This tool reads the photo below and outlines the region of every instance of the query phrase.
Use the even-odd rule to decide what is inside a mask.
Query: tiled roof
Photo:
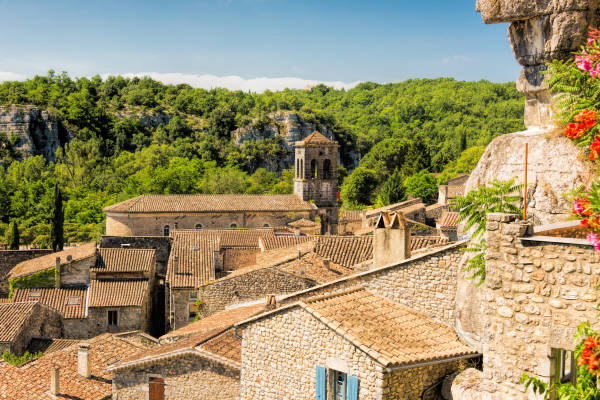
[[[331,261],[326,269],[323,260],[325,258],[313,252],[309,252],[309,253],[302,255],[300,259],[294,258],[287,262],[281,264],[277,266],[277,269],[297,276],[311,280],[317,284],[321,284],[335,280],[355,273],[353,269],[339,265]]]
[[[343,214],[342,218],[346,220],[347,221],[361,221],[366,212],[364,211],[366,210],[347,210],[343,212]]]
[[[86,308],[87,288],[61,288],[23,289],[15,288],[12,299],[14,302],[31,301],[36,301],[58,311],[66,319],[81,319],[86,318]]]
[[[426,206],[426,211],[431,211],[436,210],[440,208],[444,208],[448,206],[447,205],[438,203],[433,204],[428,206]]]
[[[309,135],[303,140],[301,142],[305,144],[328,144],[335,143],[335,142],[329,139],[319,132],[315,131]]]
[[[166,280],[172,288],[196,288],[206,282],[213,280],[215,277],[215,270],[213,252],[220,250],[219,240],[219,236],[205,234],[201,231],[175,231],[173,235],[174,238],[172,248],[168,263]]]
[[[23,327],[23,324],[27,322],[34,314],[37,302],[20,302],[16,303],[12,303],[0,304],[0,321],[2,322],[0,325],[0,342],[12,342],[17,338]]]
[[[321,256],[329,259],[335,263],[347,267],[351,267],[373,258],[373,237],[343,236],[324,236],[316,238],[315,252]]]
[[[251,317],[263,311],[265,307],[264,303],[247,306],[228,309],[216,313],[206,318],[191,323],[186,326],[170,332],[160,338],[161,342],[164,340],[168,340],[180,337],[186,337],[195,334],[204,334],[209,333],[215,330],[222,330],[238,322]]]
[[[319,223],[310,220],[305,218],[302,218],[295,221],[288,223],[288,226],[297,227],[312,227],[319,226]]]
[[[95,266],[90,270],[94,272],[150,272],[154,270],[156,264],[155,253],[155,249],[139,249],[117,248],[99,248],[99,259]]]
[[[284,236],[270,236],[262,237],[261,240],[262,246],[264,251],[268,251],[282,248],[286,248],[298,245],[312,240],[311,236],[300,236],[286,235]]]
[[[421,198],[416,198],[378,208],[370,210],[366,210],[366,217],[371,218],[376,217],[380,213],[388,211],[399,211],[411,206],[419,204],[423,204]]]
[[[210,339],[199,345],[199,349],[221,357],[236,363],[241,363],[241,339],[235,336],[233,330],[230,329]]]
[[[449,212],[447,211],[443,213],[441,217],[437,222],[441,230],[454,230],[457,228],[458,224],[459,213],[457,212]]]
[[[411,236],[411,251],[421,250],[422,249],[433,246],[442,245],[448,244],[449,241],[448,238],[437,236]]]
[[[13,278],[30,275],[34,273],[56,267],[56,258],[60,257],[62,266],[68,263],[67,258],[69,255],[72,259],[72,261],[76,261],[91,257],[96,254],[96,247],[95,243],[88,243],[77,247],[72,247],[59,252],[53,253],[25,261],[18,264],[8,273],[8,278]]]
[[[453,329],[409,308],[374,294],[362,288],[358,288],[337,294],[318,297],[309,300],[302,306],[309,312],[345,338],[371,355],[384,366],[388,367],[440,360],[458,356],[477,355],[476,351],[461,342]]]
[[[142,306],[148,296],[149,285],[148,280],[142,279],[136,280],[92,280],[90,283],[89,307],[108,307],[131,306]]]
[[[144,195],[104,208],[105,211],[114,212],[139,213],[149,213],[174,212],[179,213],[230,212],[253,211],[274,211],[285,212],[314,210],[315,206],[302,200],[297,195],[245,195],[223,194],[221,195]]]
[[[174,231],[173,236],[175,237],[178,232],[181,232],[189,235],[208,236],[217,236],[219,239],[219,244],[221,248],[236,247],[259,247],[259,238],[271,238],[275,237],[274,230],[273,228],[259,228],[257,229],[223,229],[215,230],[211,229],[195,230],[178,230]]]
[[[40,352],[47,354],[60,350],[61,350],[78,343],[82,340],[72,339],[49,339],[33,338],[29,343],[27,347],[27,351],[31,353],[35,353]]]
[[[90,353],[91,378],[87,379],[78,374],[78,346],[70,346],[43,356],[18,368],[6,363],[0,364],[0,399],[7,399],[48,400],[57,398],[49,394],[50,382],[50,372],[55,368],[59,367],[60,393],[59,398],[83,400],[103,400],[108,398],[112,395],[111,373],[104,371],[108,366],[117,361],[140,351],[142,347],[118,338],[110,334],[103,334],[87,341],[90,346],[89,355]]]

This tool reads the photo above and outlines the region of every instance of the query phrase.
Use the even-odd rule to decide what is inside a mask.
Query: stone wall
[[[441,322],[454,326],[455,312],[455,301],[458,271],[462,268],[462,262],[464,242],[459,242],[424,255],[420,255],[396,264],[371,270],[334,281],[282,299],[282,306],[309,297],[340,292],[346,289],[360,285],[377,294],[421,312]]]
[[[550,348],[572,349],[574,344],[573,336],[578,325],[585,321],[591,322],[593,326],[599,327],[596,306],[598,299],[597,286],[599,282],[600,266],[597,252],[584,241],[575,239],[568,243],[548,242],[526,240],[526,236],[532,231],[532,225],[515,220],[516,216],[489,214],[487,225],[486,279],[483,298],[482,311],[485,317],[484,330],[482,334],[484,353],[484,376],[498,385],[523,392],[517,382],[523,373],[548,378],[550,371]]]
[[[78,286],[85,285],[90,283],[90,269],[96,265],[97,256],[93,256],[84,259],[61,265],[60,282],[61,286]]]
[[[148,332],[148,305],[141,307],[90,307],[88,310],[88,318],[90,337],[94,337],[100,334],[107,332],[113,333],[124,332],[135,330],[140,330]],[[108,325],[108,310],[118,310],[117,322],[119,324],[115,327]]]
[[[172,400],[187,400],[191,399],[204,400],[235,400],[239,399],[239,384],[240,374],[239,370],[224,365],[220,363],[192,355],[188,355],[167,359],[151,364],[115,371],[112,378],[113,400],[146,400],[148,393],[148,376],[161,377],[165,382],[165,398]]]
[[[124,247],[121,245],[130,245],[126,248],[137,249],[155,249],[156,259],[156,273],[162,275],[166,274],[166,271],[172,243],[172,238],[161,236],[102,236],[100,240],[100,248],[119,248]]]
[[[90,332],[89,323],[87,318],[83,319],[62,319],[63,327],[63,337],[69,339],[87,339],[91,337]]]
[[[227,248],[223,250],[223,267],[224,271],[233,271],[238,269],[256,264],[258,250],[260,249],[251,247],[252,248]]]
[[[20,333],[16,339],[8,348],[12,353],[19,355],[23,354],[27,346],[32,338],[41,338],[48,339],[61,338],[63,333],[63,329],[61,317],[58,312],[38,303],[34,309],[34,313],[20,328]]]
[[[204,229],[220,229],[231,228],[233,223],[239,228],[255,228],[285,226],[289,223],[300,218],[305,218],[313,220],[316,215],[316,210],[312,211],[266,212],[236,212],[173,214],[162,213],[150,214],[137,213],[133,214],[107,212],[106,219],[106,234],[110,236],[163,236],[163,230],[166,225],[170,226],[171,231],[175,229],[195,229],[197,224],[201,224]]]
[[[36,249],[34,250],[0,250],[0,298],[4,297],[8,297],[9,285],[7,275],[10,270],[19,263],[25,261],[52,253],[52,250],[48,249]]]
[[[309,400],[315,399],[316,366],[327,367],[333,358],[339,364],[345,364],[347,368],[346,373],[359,379],[359,400],[381,400],[384,380],[384,369],[369,356],[332,331],[303,309],[297,308],[286,312],[273,314],[243,328],[242,341],[242,367],[240,389],[240,400],[280,400],[284,399]]]
[[[422,393],[440,379],[452,373],[464,368],[466,361],[462,360],[457,361],[443,362],[435,364],[407,369],[397,370],[391,372],[385,373],[384,380],[384,389],[383,391],[385,400],[414,400],[421,399]],[[435,400],[440,399],[438,387],[426,393],[425,400]]]
[[[165,296],[168,303],[166,309],[166,320],[169,325],[170,323],[170,329],[173,330],[181,328],[194,321],[189,318],[189,306],[195,304],[196,300],[190,298],[190,294],[198,294],[198,289],[172,289],[169,296]],[[172,319],[170,317],[169,312],[171,309]]]
[[[285,294],[307,289],[315,284],[311,280],[283,272],[273,267],[254,270],[250,272],[231,277],[227,277],[205,285],[199,289],[200,297],[205,303],[199,310],[200,316],[203,318],[222,310],[228,305],[265,298],[269,294]]]

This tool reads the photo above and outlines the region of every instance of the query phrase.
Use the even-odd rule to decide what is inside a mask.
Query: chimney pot
[[[57,396],[60,392],[59,371],[60,371],[58,367],[54,368],[50,371],[50,393],[55,396]]]
[[[294,232],[294,236],[301,236],[301,229],[298,227],[294,227],[293,232]]]
[[[323,260],[323,264],[325,268],[329,270],[330,268],[330,260],[326,258],[324,259]]]
[[[78,351],[78,371],[79,375],[85,378],[90,378],[91,374],[90,373],[90,364],[89,353],[90,345],[86,343],[80,343]]]
[[[271,310],[276,309],[277,305],[276,304],[276,299],[275,295],[271,294],[270,294],[266,296],[266,301],[265,310]]]

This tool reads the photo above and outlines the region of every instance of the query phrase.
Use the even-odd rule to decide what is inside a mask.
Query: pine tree
[[[62,194],[57,184],[55,184],[54,191],[54,199],[53,204],[54,206],[51,212],[51,237],[52,249],[55,251],[59,251],[63,250],[64,240],[64,211],[63,207]]]
[[[14,221],[10,223],[8,231],[8,241],[7,239],[9,249],[12,250],[18,250],[19,248],[19,240],[20,242],[18,226]]]
[[[405,187],[403,182],[404,178],[402,174],[396,168],[393,173],[386,181],[383,185],[380,192],[378,202],[381,206],[385,206],[391,204],[399,202],[405,199],[406,195]]]

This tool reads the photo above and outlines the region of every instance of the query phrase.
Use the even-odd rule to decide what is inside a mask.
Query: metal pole
[[[525,161],[524,166],[525,164],[524,171],[524,197],[523,195],[524,200],[523,209],[523,218],[526,222],[527,218],[527,180],[528,158],[528,143],[526,143],[525,146]]]

